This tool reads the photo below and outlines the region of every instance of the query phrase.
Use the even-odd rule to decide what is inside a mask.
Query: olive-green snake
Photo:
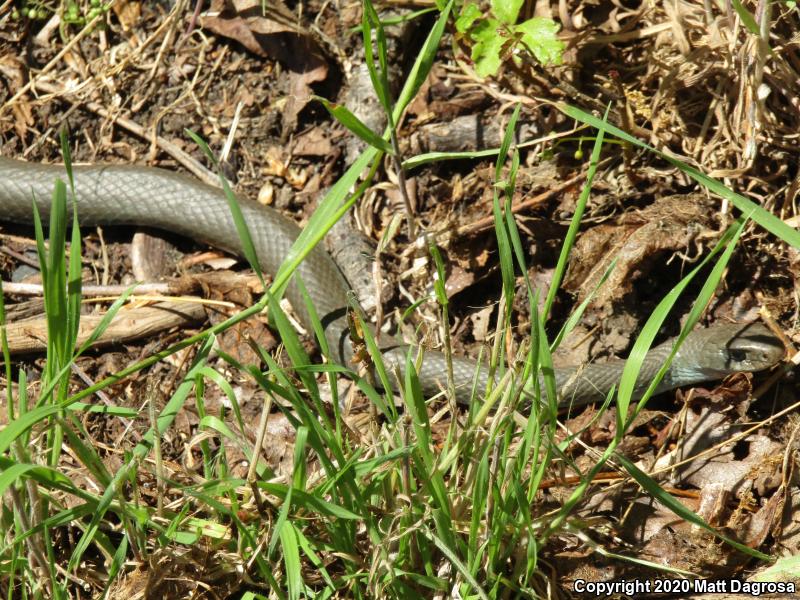
[[[79,220],[86,225],[135,225],[153,227],[180,234],[241,255],[242,245],[223,192],[184,175],[149,167],[105,165],[74,167],[74,174]],[[757,324],[719,324],[692,332],[684,341],[658,391],[721,378],[733,372],[762,370],[776,364],[784,355],[783,343],[764,326]],[[335,359],[343,365],[349,365],[352,356],[346,314],[348,285],[330,256],[322,248],[313,249],[297,269],[324,328],[326,338]],[[42,165],[0,157],[0,221],[31,223],[33,198],[43,216],[48,214],[55,178],[66,180],[64,166]],[[245,199],[240,201],[241,210],[251,233],[262,269],[274,276],[300,231],[292,221],[274,210]],[[618,384],[624,363],[617,360],[579,368],[555,369],[555,376],[562,406],[583,404],[603,399],[612,386]],[[469,400],[476,371],[479,367],[478,390],[484,389],[488,370],[470,359],[453,357],[453,368],[457,399],[462,402]],[[441,353],[427,350],[418,373],[423,393],[433,395],[446,385],[446,360]],[[662,366],[672,347],[671,341],[650,350],[642,366],[634,395],[640,394]],[[382,357],[388,368],[403,371],[409,346],[399,341],[382,347]],[[285,293],[304,327],[312,332],[312,321],[297,285],[291,283]]]

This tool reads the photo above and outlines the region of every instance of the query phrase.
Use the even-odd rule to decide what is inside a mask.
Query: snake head
[[[720,377],[736,372],[756,372],[772,367],[785,357],[785,347],[781,340],[774,333],[761,323],[751,323],[749,324],[726,324],[716,325],[706,330],[707,334],[702,341],[702,351],[700,355],[704,357],[703,369]]]

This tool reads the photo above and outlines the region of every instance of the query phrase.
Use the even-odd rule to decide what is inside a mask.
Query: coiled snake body
[[[242,254],[241,242],[222,191],[183,175],[156,168],[133,166],[105,165],[74,167],[74,174],[79,220],[85,225],[138,225],[158,228],[202,241],[237,254]],[[783,344],[763,325],[722,324],[692,332],[680,349],[658,391],[720,378],[737,371],[756,371],[770,367],[784,356]],[[347,366],[352,355],[346,316],[348,285],[330,256],[322,248],[315,248],[297,270],[323,324],[326,338],[336,360]],[[48,215],[55,178],[67,179],[63,166],[43,165],[0,157],[0,220],[27,223],[32,222],[32,202],[34,198],[42,215]],[[301,230],[293,222],[276,211],[245,199],[240,201],[241,209],[251,233],[262,269],[274,275]],[[603,364],[593,364],[581,369],[556,369],[555,375],[562,405],[576,405],[604,399],[611,386],[618,384],[624,361],[611,361]],[[442,354],[427,350],[419,374],[424,394],[431,395],[439,391],[445,383],[446,363]],[[473,360],[455,357],[453,363],[457,400],[468,401],[477,366]],[[667,342],[649,351],[641,370],[636,392],[641,393],[660,368],[673,346]],[[297,285],[291,283],[285,292],[303,325],[311,331],[311,320]],[[381,350],[388,368],[403,368],[409,347],[399,342]],[[482,366],[477,388],[482,390],[488,376]]]

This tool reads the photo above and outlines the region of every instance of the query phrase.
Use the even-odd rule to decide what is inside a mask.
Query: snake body
[[[242,245],[223,192],[184,175],[151,167],[115,165],[74,166],[74,178],[79,220],[83,225],[137,225],[162,229],[242,255]],[[772,366],[784,356],[784,346],[764,325],[721,324],[692,332],[681,347],[658,391],[721,378],[736,371],[757,371]],[[348,285],[331,257],[317,246],[296,269],[323,325],[326,339],[335,359],[343,365],[350,364],[352,356],[346,314]],[[32,201],[43,216],[48,215],[55,178],[67,179],[64,167],[31,163],[0,157],[0,221],[32,223]],[[250,231],[262,269],[274,276],[300,231],[296,224],[273,209],[246,199],[240,199],[240,207]],[[625,361],[611,361],[579,368],[555,369],[555,378],[562,406],[583,404],[604,399],[609,389],[618,383]],[[466,358],[452,357],[457,399],[462,403],[469,400],[475,374],[478,369],[478,390],[484,389],[489,377],[487,369]],[[446,363],[443,354],[426,350],[419,374],[423,394],[434,395],[446,384]],[[660,368],[672,348],[671,341],[651,349],[645,359],[637,383],[635,395],[641,394]],[[387,368],[403,371],[409,346],[397,341],[382,348],[382,356]],[[312,322],[299,288],[293,279],[285,292],[304,327],[311,332]]]

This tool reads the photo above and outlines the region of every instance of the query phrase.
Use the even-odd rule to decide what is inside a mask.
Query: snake
[[[73,167],[74,191],[80,225],[101,226],[129,225],[158,228],[243,256],[243,245],[224,192],[181,173],[148,166],[101,164]],[[721,379],[734,372],[756,372],[773,366],[784,357],[785,347],[766,325],[756,322],[747,324],[719,323],[689,332],[655,392]],[[352,365],[354,355],[347,316],[350,287],[330,255],[322,248],[316,245],[299,265],[284,293],[303,327],[312,332],[314,320],[308,309],[304,293],[311,299],[333,359],[342,365]],[[56,178],[67,181],[65,166],[40,164],[0,156],[0,220],[25,224],[33,222],[33,202],[44,219],[48,216]],[[261,269],[274,277],[301,231],[298,225],[276,210],[242,197],[238,204],[251,235]],[[417,368],[421,391],[428,398],[446,389],[448,365],[451,361],[456,400],[464,404],[471,402],[474,390],[484,390],[493,374],[488,367],[470,358],[455,356],[447,357],[441,352],[425,349]],[[553,369],[560,408],[603,401],[611,388],[618,385],[626,361],[617,359],[578,367]],[[388,371],[399,375],[389,383],[397,388],[403,379],[408,356],[419,349],[399,340],[383,341],[379,352]],[[632,394],[639,399],[673,350],[672,340],[652,348],[645,357]]]

